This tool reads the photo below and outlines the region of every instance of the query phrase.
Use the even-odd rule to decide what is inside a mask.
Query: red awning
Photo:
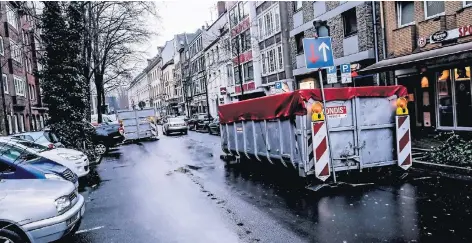
[[[280,118],[286,118],[295,115],[305,115],[307,112],[305,102],[311,98],[315,100],[321,101],[321,89],[309,89],[307,90],[300,90],[269,96],[247,100],[219,106],[219,118],[221,123],[231,123],[237,121],[262,120]],[[405,87],[401,86],[374,86],[370,87],[335,88],[325,88],[326,101],[339,100],[347,100],[356,97],[389,97],[395,95],[399,97],[403,97],[407,95],[407,91]]]

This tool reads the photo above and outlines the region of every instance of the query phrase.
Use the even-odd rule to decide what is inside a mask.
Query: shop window
[[[304,32],[302,32],[300,33],[296,35],[295,34],[295,38],[296,44],[297,54],[303,54],[303,46]]]
[[[356,8],[353,8],[347,11],[342,14],[344,26],[344,36],[347,37],[357,33],[357,25]]]
[[[471,88],[470,71],[470,67],[462,67],[454,69],[454,89],[455,93],[454,96],[455,100],[456,118],[456,127],[472,127],[472,119],[470,119],[470,114],[472,114],[472,101]]]
[[[443,126],[452,127],[453,125],[453,100],[452,95],[450,71],[448,70],[443,70],[439,75],[437,84],[438,106],[438,110],[439,126]]]
[[[444,15],[445,9],[444,1],[425,1],[424,4],[425,18],[427,19],[435,17],[442,15]]]
[[[410,25],[414,23],[414,2],[412,1],[400,1],[398,2],[397,3],[397,10],[398,26],[400,27]]]

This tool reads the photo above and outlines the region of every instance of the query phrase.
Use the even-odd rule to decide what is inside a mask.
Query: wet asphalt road
[[[191,132],[186,136],[161,136],[161,140],[125,145],[110,153],[90,176],[82,193],[86,199],[86,211],[80,229],[71,242],[256,242],[461,242],[472,242],[471,191],[469,182],[433,177],[419,173],[411,173],[404,181],[390,177],[380,177],[375,173],[366,180],[376,184],[354,187],[327,188],[315,193],[302,188],[296,178],[267,166],[261,166],[257,162],[241,165],[227,165],[219,159],[220,151],[219,137],[201,133]]]

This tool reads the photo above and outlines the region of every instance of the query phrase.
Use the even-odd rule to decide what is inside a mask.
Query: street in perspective
[[[179,242],[341,242],[472,242],[472,117],[471,65],[472,55],[472,1],[191,1],[0,1],[1,20],[0,31],[0,93],[0,242],[10,243]]]

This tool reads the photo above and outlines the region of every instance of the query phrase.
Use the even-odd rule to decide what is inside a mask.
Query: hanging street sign
[[[342,64],[341,66],[340,64],[341,74],[341,83],[345,84],[346,83],[352,83],[351,65],[349,64]]]

